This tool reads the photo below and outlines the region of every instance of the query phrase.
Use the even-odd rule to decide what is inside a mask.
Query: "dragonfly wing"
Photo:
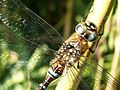
[[[63,42],[64,41],[62,37],[59,34],[53,27],[40,17],[33,12],[28,8],[19,0],[5,0],[7,1],[3,1],[3,6],[1,6],[2,8],[0,9],[1,13],[0,15],[1,19],[2,20],[5,25],[6,23],[6,25],[9,30],[8,32],[12,32],[11,35],[13,32],[16,33],[19,31],[19,33],[23,35],[26,40],[30,43],[31,41],[31,44],[35,45],[35,43],[41,45],[39,44],[44,44],[44,43],[48,44],[48,45],[51,49],[55,50],[59,49],[59,47]],[[13,27],[14,25],[14,29]],[[7,7],[4,7],[5,6]]]
[[[120,85],[120,84],[119,80],[118,80],[111,75],[108,71],[108,68],[105,68],[104,65],[102,66],[101,67],[98,63],[98,61],[96,61],[95,57],[92,61],[92,59],[88,60],[87,64],[86,65],[85,70],[89,72],[89,79],[91,76],[91,80],[94,80],[92,88],[93,89],[105,90],[105,88],[109,88],[109,90],[114,90],[112,89],[118,90]],[[105,64],[104,61],[103,64]]]
[[[16,83],[22,83],[23,83],[27,75],[28,80],[29,78],[36,80],[37,83],[41,76],[42,77],[43,77],[47,69],[48,68],[46,68],[49,63],[49,61],[53,58],[55,54],[55,50],[58,50],[63,41],[63,39],[57,32],[54,28],[41,18],[38,16],[24,5],[20,0],[0,0],[0,47],[0,60],[1,64],[0,68],[3,72],[0,77],[8,78],[12,81],[13,80],[14,82],[8,82],[11,84],[6,84],[8,83],[7,79],[5,82],[2,78],[0,78],[1,82],[4,82],[4,84],[0,86],[1,87],[0,89],[3,90],[9,90],[7,89]],[[18,72],[22,73],[20,77],[24,76],[23,77],[22,80],[17,79],[14,80],[19,80],[19,82],[18,81],[14,81],[13,78],[16,74],[16,78],[17,78],[18,74],[17,75]],[[24,73],[21,71],[27,71],[27,73]],[[9,75],[7,75],[6,76],[6,71],[7,71]],[[32,73],[28,73],[28,71],[29,69],[29,72],[33,72]],[[23,89],[26,90],[26,88]]]
[[[116,89],[114,90],[119,89],[120,83],[117,79],[116,79],[104,68],[97,63],[96,58],[92,57],[93,58],[88,58],[82,57],[86,59],[86,61],[82,62],[83,61],[76,62],[73,66],[69,67],[66,66],[66,67],[63,73],[62,78],[59,84],[57,85],[62,84],[62,85],[66,84],[65,85],[64,87],[66,88],[68,84],[69,88],[74,89],[77,87],[77,89],[75,90],[105,90],[106,86],[107,88],[108,86],[109,90],[112,90],[112,88]],[[79,63],[79,68],[78,66]]]

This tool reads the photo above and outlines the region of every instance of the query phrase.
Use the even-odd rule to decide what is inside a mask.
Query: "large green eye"
[[[84,25],[80,23],[75,27],[75,29],[76,33],[80,35],[81,36],[84,32],[85,34],[86,29]]]
[[[88,41],[92,42],[96,40],[97,36],[97,34],[96,33],[91,31],[86,31],[88,32],[84,33],[83,37]]]

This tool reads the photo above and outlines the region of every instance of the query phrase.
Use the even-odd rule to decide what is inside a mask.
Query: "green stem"
[[[98,30],[98,32],[101,32],[101,29],[100,29],[104,24],[112,8],[113,4],[113,2],[116,0],[95,0],[89,14],[88,15],[87,19],[85,20],[92,22],[97,26]],[[68,72],[64,75],[63,76],[59,82],[56,88],[56,90],[62,90],[60,89],[69,90],[76,90],[77,87],[79,82],[80,82],[80,79],[77,79],[80,78],[81,78],[80,75],[82,72],[84,68],[83,66],[81,70],[80,68],[78,73],[75,69],[72,73],[69,69]],[[90,54],[89,50],[86,51],[84,56],[89,56]],[[93,45],[92,43],[89,47],[91,48],[96,46],[97,45],[93,43]],[[82,62],[84,63],[87,61],[85,60]],[[75,76],[70,76],[71,74]],[[72,66],[70,69],[73,68]],[[98,38],[98,40],[97,43],[99,40]],[[75,67],[77,68],[76,65]],[[77,78],[75,77],[79,77]]]
[[[72,11],[73,7],[73,0],[67,0],[66,9],[65,21],[64,30],[64,39],[68,38],[70,35],[71,28],[72,24],[72,13],[73,9]]]

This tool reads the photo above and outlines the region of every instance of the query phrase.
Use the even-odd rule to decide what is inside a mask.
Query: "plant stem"
[[[98,32],[101,32],[102,29],[101,28],[104,24],[112,8],[113,4],[113,2],[116,0],[95,0],[89,14],[88,15],[87,19],[86,20],[91,22],[95,24],[97,27]],[[68,71],[65,76],[62,77],[58,84],[56,88],[56,90],[62,90],[60,89],[69,90],[76,90],[77,87],[79,82],[80,82],[80,79],[77,79],[82,77],[80,77],[80,76],[83,70],[83,68],[78,70],[80,71],[78,72],[77,72],[74,70],[72,74],[73,75],[75,76],[69,76],[71,75],[70,73],[72,72]],[[96,43],[95,45],[96,42],[89,45],[91,46],[88,47],[92,48],[96,47]],[[86,51],[84,56],[88,56],[87,57],[90,55],[90,51],[88,50]],[[83,63],[86,63],[86,61],[85,59]],[[71,35],[70,39],[72,37]],[[98,40],[97,43],[99,40],[98,38]],[[77,68],[76,65],[75,67]],[[77,78],[75,77],[79,77]],[[83,65],[84,67],[84,64]]]
[[[73,9],[72,11],[73,7],[73,0],[67,0],[66,9],[65,21],[64,30],[64,39],[66,40],[70,35],[71,28],[72,22],[72,13]]]

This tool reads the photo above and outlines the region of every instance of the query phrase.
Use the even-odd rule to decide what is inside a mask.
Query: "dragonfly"
[[[88,42],[94,42],[98,37],[102,35],[98,33],[96,29],[97,29],[96,25],[93,23],[88,21],[79,23],[75,28],[76,33],[72,35],[73,36],[65,41],[59,33],[48,23],[29,9],[19,0],[0,0],[0,46],[1,44],[0,51],[1,72],[1,76],[0,81],[1,79],[0,88],[2,90],[12,90],[18,87],[20,87],[24,86],[25,87],[20,89],[23,90],[27,89],[27,84],[29,87],[29,82],[31,82],[33,87],[30,89],[34,88],[34,84],[33,82],[37,83],[37,85],[39,81],[38,90],[43,90],[47,89],[49,84],[58,78],[63,75],[64,78],[63,72],[71,67],[73,67],[72,69],[76,70],[77,71],[76,67],[73,65],[78,62],[78,68],[80,68],[79,64],[80,62],[80,56],[86,59],[88,58],[82,55],[89,49],[90,52],[95,51],[90,48],[89,47]],[[85,68],[90,67],[95,69],[96,71],[96,67],[94,67],[94,65],[87,63],[89,65],[85,66],[82,64]],[[46,78],[42,81],[38,76],[42,76],[42,74],[46,74]],[[117,80],[108,73],[106,71],[106,74],[112,77],[116,81],[114,85],[115,85],[119,84]],[[85,85],[84,89],[87,90],[92,90],[89,86]],[[50,61],[50,65],[47,70],[45,67],[47,63],[48,66]],[[95,76],[92,71],[89,70],[91,76]],[[108,78],[108,76],[106,76],[106,81]],[[4,76],[7,79],[3,79]],[[79,80],[79,76],[75,78],[78,78]],[[24,81],[28,81],[28,82],[24,82]],[[86,82],[82,83],[85,84]],[[8,75],[5,74],[7,73]]]
[[[87,49],[91,49],[88,46],[88,41],[91,42],[93,42],[96,38],[97,40],[97,33],[96,31],[97,27],[91,22],[84,22],[86,23],[81,23],[76,26],[75,31],[76,29],[76,34],[71,37],[73,38],[69,38],[71,39],[65,41],[58,51],[56,56],[54,60],[53,61],[53,62],[48,70],[48,74],[47,77],[44,82],[39,85],[39,90],[45,90],[46,88],[49,84],[51,82],[55,79],[62,75],[63,71],[65,68],[66,67],[70,67],[74,65],[75,63],[76,62],[80,60],[81,55],[83,55]]]

